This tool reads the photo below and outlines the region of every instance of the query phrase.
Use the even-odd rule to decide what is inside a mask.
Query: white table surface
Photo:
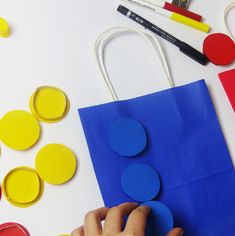
[[[28,105],[30,95],[40,85],[52,85],[62,88],[67,94],[71,103],[71,109],[66,118],[57,124],[41,124],[43,132],[42,137],[35,147],[27,151],[21,152],[11,150],[1,143],[0,174],[0,181],[2,181],[6,173],[14,167],[25,165],[34,167],[35,154],[44,145],[52,142],[63,143],[72,149],[78,157],[79,166],[76,176],[67,184],[60,186],[45,185],[45,190],[42,199],[35,205],[26,209],[17,208],[10,205],[3,197],[0,203],[0,223],[12,221],[23,224],[30,232],[32,236],[56,236],[62,233],[69,233],[74,228],[83,223],[84,214],[88,211],[103,205],[102,200],[93,170],[80,121],[77,112],[77,108],[103,103],[111,101],[111,97],[95,66],[93,56],[93,43],[97,36],[109,27],[118,26],[140,27],[136,23],[117,13],[116,8],[121,1],[109,0],[90,1],[74,0],[0,0],[0,15],[8,20],[12,28],[12,34],[10,38],[0,38],[0,116],[13,109],[22,109],[29,110]],[[136,35],[126,35],[110,42],[106,51],[107,66],[118,94],[122,99],[129,98],[168,88],[167,82],[163,80],[163,74],[147,44]],[[202,79],[207,81],[232,158],[235,162],[235,115],[217,76],[218,73],[235,67],[235,64],[225,67],[217,67],[212,64],[204,67],[179,52],[177,48],[164,40],[160,39],[161,44],[166,54],[176,86]],[[201,50],[203,40],[207,34],[173,22],[147,11],[129,6],[134,10],[174,35]],[[212,32],[225,32],[222,19],[224,7],[232,0],[191,0],[190,9],[203,15],[206,22],[212,26]],[[234,33],[235,11],[233,10],[229,15],[230,26]]]

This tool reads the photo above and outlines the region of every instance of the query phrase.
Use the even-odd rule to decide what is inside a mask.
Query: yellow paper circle
[[[34,169],[27,167],[19,167],[10,171],[5,177],[2,185],[3,189],[3,192],[7,200],[13,205],[19,207],[26,207],[30,206],[34,204],[39,200],[42,195],[43,191],[43,182],[40,178],[36,171]]]
[[[32,95],[30,99],[30,109],[31,111],[38,120],[49,123],[57,122],[64,118],[67,113],[69,109],[69,102],[64,92],[56,87],[44,86],[43,87],[39,87]]]
[[[4,18],[0,18],[0,36],[3,37],[8,37],[10,34],[10,30],[9,26],[7,22]]]
[[[5,145],[13,149],[18,150],[25,150],[33,146],[38,140],[40,136],[40,126],[38,122],[32,114],[28,112],[21,110],[14,110],[16,111],[11,111],[4,115],[2,119],[0,121],[0,138]]]
[[[43,180],[51,184],[56,184],[54,185],[62,184],[66,182],[71,179],[74,175],[76,170],[76,158],[73,152],[67,147],[63,145],[59,144],[49,144],[45,146],[38,152],[38,153],[36,157],[36,161],[35,163],[37,172]]]

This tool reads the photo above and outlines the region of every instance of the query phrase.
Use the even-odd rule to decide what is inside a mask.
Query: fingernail
[[[131,204],[139,206],[138,205],[140,204],[137,202],[130,202]]]
[[[126,204],[129,204],[138,206],[139,204],[136,202],[124,202],[118,205],[119,206]]]
[[[150,213],[151,209],[149,206],[140,206],[142,209],[148,213]]]
[[[182,230],[179,235],[179,236],[183,236],[184,232],[183,230]]]

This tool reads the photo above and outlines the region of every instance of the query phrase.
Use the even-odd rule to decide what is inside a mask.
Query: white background
[[[0,0],[0,15],[8,20],[12,28],[12,34],[10,38],[0,38],[0,116],[13,109],[20,109],[29,110],[28,105],[30,96],[39,85],[51,85],[58,86],[66,92],[71,102],[71,110],[65,119],[55,124],[42,124],[42,137],[35,147],[27,151],[21,152],[13,151],[1,144],[0,173],[0,182],[6,173],[14,167],[25,165],[34,167],[34,161],[37,151],[44,145],[52,142],[63,143],[72,149],[77,155],[79,166],[76,176],[67,184],[60,186],[52,186],[45,183],[45,191],[41,200],[35,206],[25,209],[16,208],[12,206],[3,198],[0,204],[0,223],[14,221],[23,224],[30,231],[32,236],[56,236],[62,233],[68,233],[83,222],[84,214],[91,209],[99,207],[103,204],[93,170],[80,121],[77,112],[77,108],[103,103],[111,101],[111,97],[95,66],[93,58],[93,44],[97,36],[109,27],[118,26],[141,27],[115,11],[120,1],[109,0]],[[142,39],[135,35],[126,35],[110,42],[106,51],[107,66],[118,94],[122,99],[129,98],[168,88],[167,82],[163,80],[163,74],[149,47]],[[161,39],[161,44],[166,54],[174,80],[176,85],[181,85],[201,79],[206,79],[212,96],[231,155],[235,161],[235,116],[217,76],[218,73],[234,67],[235,64],[225,67],[217,67],[211,63],[205,68],[178,51],[176,47]],[[137,8],[129,7],[169,32],[200,50],[206,34]],[[223,17],[223,9],[232,0],[191,0],[190,9],[203,15],[206,22],[212,26],[212,32],[224,32]],[[230,26],[234,33],[235,11],[233,10],[229,15]]]

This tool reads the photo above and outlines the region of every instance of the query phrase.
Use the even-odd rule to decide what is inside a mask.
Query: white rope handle
[[[230,3],[226,8],[224,12],[224,21],[225,27],[227,31],[227,32],[233,39],[235,42],[235,38],[231,30],[228,25],[227,17],[228,13],[231,9],[235,7],[235,1],[234,1]]]
[[[159,63],[159,58],[160,60],[161,66],[163,67],[165,76],[169,83],[171,87],[174,87],[174,83],[171,77],[168,65],[163,51],[156,37],[153,35],[144,31],[126,27],[115,27],[109,29],[104,32],[99,36],[98,37],[95,43],[94,49],[95,61],[99,71],[107,86],[112,97],[115,101],[118,101],[119,99],[115,90],[109,78],[106,67],[104,61],[104,48],[106,43],[113,37],[119,34],[127,32],[137,33],[138,34],[144,38],[154,51],[157,57]]]

